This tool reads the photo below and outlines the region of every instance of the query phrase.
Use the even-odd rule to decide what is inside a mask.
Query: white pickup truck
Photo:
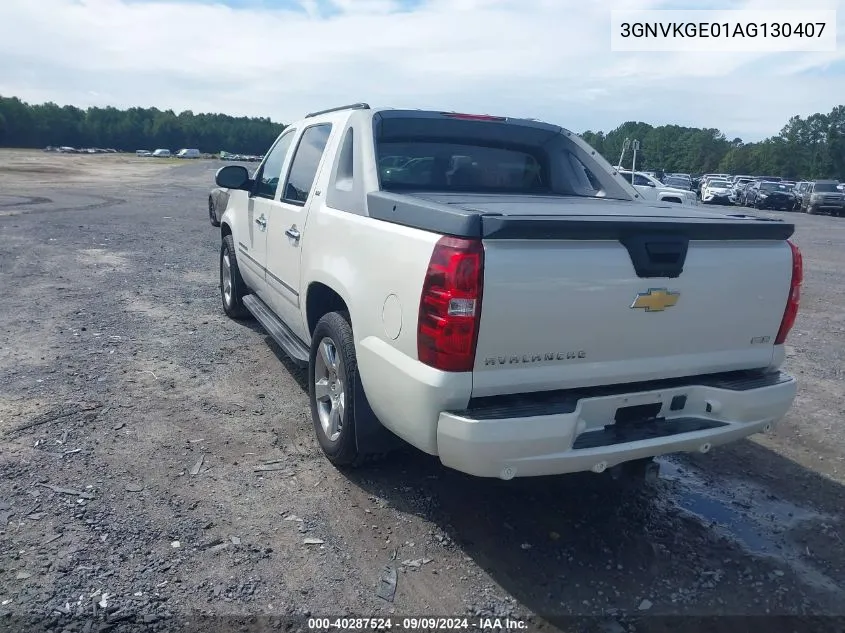
[[[665,185],[651,175],[644,172],[633,173],[629,170],[619,169],[619,173],[641,194],[644,200],[696,206],[698,202],[698,198],[695,193],[688,189],[682,189]]]
[[[376,109],[356,104],[308,115],[283,130],[252,177],[244,166],[228,165],[216,172],[216,184],[229,190],[230,200],[221,221],[220,284],[224,311],[236,320],[253,315],[293,360],[307,366],[313,423],[320,446],[335,466],[355,465],[394,446],[397,438],[439,458],[444,465],[473,475],[506,479],[580,471],[653,472],[653,456],[682,451],[700,452],[771,428],[789,409],[796,394],[796,379],[778,370],[784,359],[784,341],[796,318],[802,274],[801,252],[789,241],[795,227],[780,220],[716,213],[680,205],[643,202],[637,191],[581,137],[561,127],[531,120],[432,111]]]

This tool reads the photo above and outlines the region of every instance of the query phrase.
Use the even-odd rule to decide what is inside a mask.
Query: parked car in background
[[[753,180],[746,183],[737,189],[735,193],[734,200],[734,204],[741,206],[743,206],[746,204],[747,196],[748,192],[754,185],[757,181]]]
[[[715,179],[721,180],[725,180],[730,182],[731,176],[724,174],[705,174],[701,179],[699,183],[699,187],[698,192],[700,197],[703,194],[704,188],[709,182]]]
[[[197,159],[201,157],[201,152],[197,149],[181,149],[177,154],[177,158],[184,159]]]
[[[752,182],[752,177],[741,177],[733,180],[730,187],[731,189],[731,199],[734,204],[739,204],[738,200],[740,192],[743,191],[748,183]]]
[[[796,199],[791,187],[782,182],[760,181],[755,181],[748,193],[746,199],[746,206],[752,206],[757,209],[766,209],[791,211],[795,209],[795,201]]]
[[[170,150],[166,149],[156,149],[152,154],[153,157],[171,157],[171,153]]]
[[[210,192],[208,198],[208,205],[209,219],[212,226],[216,227],[220,226],[220,221],[226,209],[229,198],[229,188],[215,187]]]
[[[637,172],[633,174],[630,170],[619,170],[620,175],[633,185],[641,194],[645,200],[666,202],[685,205],[696,205],[698,202],[696,196],[690,191],[680,188],[676,188],[664,186],[660,181],[644,172]]]
[[[819,180],[813,182],[805,194],[803,198],[801,210],[809,214],[815,214],[821,212],[827,212],[833,215],[841,216],[845,215],[845,193],[839,189],[839,183],[835,180]]]
[[[674,174],[663,177],[662,183],[667,187],[681,189],[685,191],[692,191],[692,183],[688,176],[685,178]]]
[[[148,157],[152,156],[152,152],[148,150],[136,150],[136,156],[139,157]]]
[[[802,206],[804,197],[806,193],[812,184],[812,182],[808,181],[800,181],[794,186],[794,191],[796,195],[796,201],[797,209],[800,210]]]
[[[703,174],[700,178],[698,182],[698,188],[697,190],[700,197],[707,182],[716,176],[712,174]]]
[[[720,204],[727,205],[732,204],[731,198],[732,194],[731,184],[727,179],[719,178],[714,178],[707,181],[702,190],[701,199],[703,204]]]

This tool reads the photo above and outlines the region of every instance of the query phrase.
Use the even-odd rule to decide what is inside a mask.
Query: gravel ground
[[[798,401],[774,434],[725,447],[709,455],[664,459],[660,482],[640,491],[592,474],[504,482],[474,479],[441,467],[436,459],[409,450],[366,470],[342,473],[325,461],[312,434],[304,378],[257,325],[235,323],[223,316],[217,288],[218,234],[207,221],[206,198],[217,162],[178,163],[110,156],[66,156],[0,151],[0,536],[0,630],[171,630],[174,621],[243,631],[305,629],[308,615],[409,616],[434,615],[527,619],[530,630],[677,631],[679,621],[660,616],[685,616],[683,630],[732,630],[727,615],[845,616],[845,549],[843,535],[845,315],[845,219],[791,214],[805,259],[806,280],[800,317],[791,338],[787,368],[801,379]],[[386,566],[397,574],[392,602],[377,595]],[[759,626],[768,631],[793,631],[797,621],[772,618]],[[839,626],[844,620],[821,619],[813,630]]]

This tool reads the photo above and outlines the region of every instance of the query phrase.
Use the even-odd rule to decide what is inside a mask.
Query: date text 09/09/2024
[[[357,617],[313,617],[308,619],[307,624],[308,631],[390,631],[394,632],[431,631],[486,631],[527,630],[527,621],[518,618],[462,617],[382,617],[367,618]]]

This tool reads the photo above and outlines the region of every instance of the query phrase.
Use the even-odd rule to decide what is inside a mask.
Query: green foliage
[[[638,139],[641,145],[636,164],[640,169],[695,173],[721,172],[779,176],[791,178],[831,178],[845,180],[845,106],[839,105],[827,114],[814,114],[804,119],[794,115],[777,135],[757,143],[744,143],[739,137],[729,140],[718,129],[705,129],[668,125],[655,127],[643,122],[627,122],[607,133],[587,131],[581,136],[613,164],[617,164],[625,138]],[[83,109],[51,103],[31,105],[17,99],[0,97],[0,146],[37,148],[53,145],[114,148],[124,150],[167,148],[174,150],[185,147],[197,148],[204,152],[228,151],[245,154],[263,154],[285,126],[266,118],[233,117],[221,114],[163,111],[153,108],[132,108],[121,110],[112,107]],[[625,165],[630,166],[630,152]]]
[[[198,114],[188,111],[177,114],[170,110],[161,111],[155,108],[132,108],[121,110],[112,107],[81,109],[71,106],[59,106],[53,103],[30,105],[17,98],[0,97],[0,147],[41,148],[48,146],[95,147],[125,150],[167,148],[175,151],[181,148],[196,148],[204,152],[216,152],[223,148],[234,153],[259,155],[264,153],[285,126],[266,118],[233,117],[221,114]]]
[[[625,138],[638,139],[642,145],[637,157],[637,169],[689,173],[705,173],[709,172],[777,176],[795,179],[812,179],[831,178],[845,181],[845,106],[838,106],[828,114],[815,114],[805,119],[793,116],[778,135],[756,143],[744,143],[739,137],[729,141],[719,130],[693,128],[670,125],[654,127],[640,122],[627,122],[607,133],[587,131],[581,136],[613,164],[617,164]],[[630,167],[631,152],[626,155],[625,166]]]

